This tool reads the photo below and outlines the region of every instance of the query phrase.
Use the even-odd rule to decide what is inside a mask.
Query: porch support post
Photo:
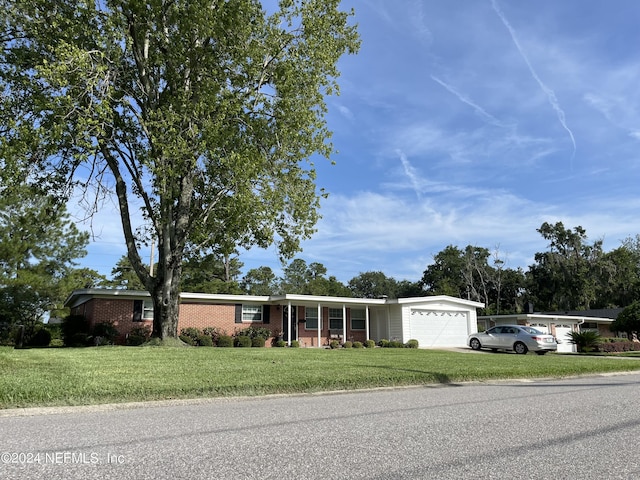
[[[343,317],[343,343],[347,341],[347,327],[346,310],[346,306],[344,303],[342,307],[343,313],[342,311]]]
[[[369,310],[369,306],[365,306],[365,322],[366,336],[365,341],[370,339],[370,321]]]
[[[288,326],[287,324],[288,332],[288,336],[287,334],[288,340],[288,346],[291,346],[291,341],[292,341],[291,337],[292,331],[292,314],[291,301],[288,301],[287,307]]]
[[[321,347],[321,338],[322,318],[322,308],[320,303],[318,303],[317,306],[317,320],[318,318],[317,327],[317,336],[318,344],[317,342],[318,347]]]

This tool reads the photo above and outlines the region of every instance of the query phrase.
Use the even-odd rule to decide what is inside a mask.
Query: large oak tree
[[[360,43],[355,26],[349,24],[350,14],[339,10],[339,0],[281,0],[276,11],[268,14],[259,0],[0,0],[3,17],[0,28],[0,165],[4,174],[27,170],[29,181],[49,186],[51,192],[68,195],[70,186],[83,189],[88,205],[100,206],[98,194],[115,192],[130,263],[152,298],[154,306],[153,335],[162,339],[176,336],[181,272],[185,251],[228,251],[236,247],[267,246],[275,242],[282,257],[290,257],[298,249],[300,240],[313,234],[321,190],[316,190],[313,155],[329,157],[333,150],[325,121],[325,96],[337,92],[337,63],[342,54],[356,52]],[[151,274],[139,256],[140,245],[153,240],[157,243],[158,269]],[[143,223],[134,221],[141,210]]]

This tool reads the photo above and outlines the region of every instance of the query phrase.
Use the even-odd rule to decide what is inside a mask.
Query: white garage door
[[[575,351],[575,345],[570,342],[568,336],[566,335],[572,331],[571,325],[556,325],[556,339],[559,341],[558,346],[558,352],[564,352],[566,353]]]
[[[411,312],[410,321],[410,336],[405,341],[411,338],[418,340],[420,347],[453,347],[457,346],[461,347],[466,346],[468,334],[468,318],[466,312],[444,311],[414,311]]]

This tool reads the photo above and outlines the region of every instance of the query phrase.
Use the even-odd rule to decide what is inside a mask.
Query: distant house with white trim
[[[192,293],[183,292],[181,296],[178,329],[216,327],[231,335],[250,326],[260,326],[271,330],[273,338],[280,336],[289,343],[295,339],[304,347],[325,347],[333,338],[341,342],[392,339],[405,343],[410,339],[418,339],[420,347],[465,347],[468,334],[476,333],[478,320],[476,309],[485,307],[482,303],[446,296],[438,296],[391,299],[384,298],[374,299],[287,294],[283,295],[258,296]],[[72,315],[83,315],[91,325],[104,322],[112,323],[120,335],[119,341],[123,342],[134,327],[152,326],[153,306],[148,292],[140,291],[103,289],[75,290],[65,302]]]
[[[581,312],[548,313],[529,313],[502,315],[478,316],[479,329],[487,329],[497,325],[514,324],[531,326],[545,333],[553,335],[558,340],[558,352],[576,352],[575,345],[569,342],[567,335],[571,332],[590,330],[597,331],[602,337],[610,337],[614,336],[609,327],[618,314],[607,317],[594,316],[597,311]]]

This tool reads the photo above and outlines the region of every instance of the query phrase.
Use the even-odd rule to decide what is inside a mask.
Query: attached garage
[[[418,340],[420,347],[431,348],[436,347],[465,347],[468,335],[477,331],[477,318],[476,309],[485,306],[481,303],[445,296],[435,296],[433,297],[424,297],[389,300],[389,332],[394,332],[397,339],[405,343],[412,338]]]
[[[411,317],[409,337],[419,341],[419,345],[424,347],[453,346],[459,344],[462,336],[466,343],[468,327],[468,312],[442,311],[427,311],[419,309],[415,309],[411,311]]]

